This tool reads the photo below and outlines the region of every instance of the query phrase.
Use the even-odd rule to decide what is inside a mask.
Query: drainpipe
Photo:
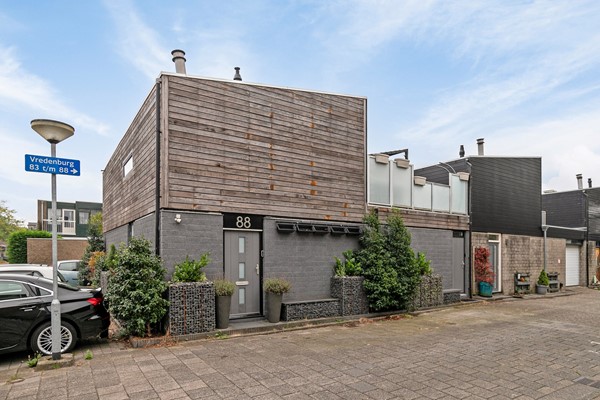
[[[160,168],[161,136],[160,121],[161,123],[161,77],[156,80],[156,96],[155,103],[156,112],[155,151],[155,255],[160,256],[160,174],[161,168]]]
[[[472,254],[471,250],[472,248],[472,198],[472,165],[467,157],[466,162],[468,168],[470,176],[468,188],[468,200],[469,229],[468,252],[468,289],[469,298],[472,298],[472,269],[472,265],[473,261],[471,256]]]
[[[585,224],[586,228],[585,239],[585,247],[586,269],[586,287],[590,286],[589,275],[589,198],[587,193],[585,190],[581,190],[585,200],[585,205],[584,209],[585,213]]]

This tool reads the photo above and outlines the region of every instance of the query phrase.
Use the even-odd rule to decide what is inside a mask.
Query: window
[[[132,170],[134,165],[133,162],[133,156],[131,155],[123,165],[123,176],[126,177]]]
[[[28,291],[22,283],[16,282],[4,281],[0,283],[0,301],[7,300],[12,300],[24,298],[28,297]]]
[[[79,213],[79,224],[87,224],[89,223],[90,211],[88,210],[80,210]]]
[[[78,269],[78,263],[76,262],[65,262],[63,263],[59,263],[59,267],[58,269],[62,271],[77,271]]]

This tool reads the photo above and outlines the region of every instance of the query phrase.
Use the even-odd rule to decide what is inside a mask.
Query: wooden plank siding
[[[161,175],[164,176],[163,207],[173,209],[247,213],[294,218],[360,221],[365,213],[366,99],[362,98],[269,87],[236,82],[220,81],[163,74],[163,93],[167,102],[163,123],[166,127],[165,152]]]
[[[155,205],[155,134],[156,119],[155,94],[156,87],[154,87],[148,96],[108,162],[103,174],[103,228],[106,232],[135,220],[154,211]],[[127,177],[123,177],[123,167],[129,156],[133,156],[133,168]]]
[[[469,216],[463,215],[449,214],[398,208],[394,208],[401,216],[406,227],[413,227],[435,229],[445,229],[450,230],[465,231],[469,230]],[[382,207],[370,207],[378,210],[378,214],[381,221],[385,222],[388,217],[391,213],[393,209]]]

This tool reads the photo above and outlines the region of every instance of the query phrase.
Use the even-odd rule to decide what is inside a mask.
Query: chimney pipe
[[[235,74],[233,80],[240,81],[242,81],[242,78],[240,74],[240,67],[234,67],[235,71]]]
[[[185,63],[186,62],[185,53],[183,50],[176,49],[171,52],[173,56],[172,61],[175,63],[176,73],[185,74],[186,74],[186,70]]]
[[[479,156],[483,156],[484,154],[484,140],[483,138],[479,138],[478,140],[477,138],[478,154]]]
[[[582,174],[577,174],[576,177],[577,181],[578,189],[583,189]]]
[[[588,187],[591,188],[592,188],[592,179],[590,178],[588,178]]]
[[[465,154],[464,145],[460,145],[459,153],[459,157],[462,158],[466,155]]]

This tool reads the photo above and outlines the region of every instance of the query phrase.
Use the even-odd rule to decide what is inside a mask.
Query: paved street
[[[76,352],[76,366],[37,373],[23,365],[16,374],[25,381],[10,384],[4,382],[15,374],[19,359],[15,356],[3,356],[0,362],[0,399],[66,399],[184,399],[188,398],[235,399],[570,399],[600,399],[600,291],[578,288],[572,296],[519,299],[470,304],[423,313],[415,317],[377,321],[365,320],[357,323],[264,335],[204,340],[147,349],[129,349],[118,343],[93,346],[94,359],[87,361],[81,356],[85,346]]]

